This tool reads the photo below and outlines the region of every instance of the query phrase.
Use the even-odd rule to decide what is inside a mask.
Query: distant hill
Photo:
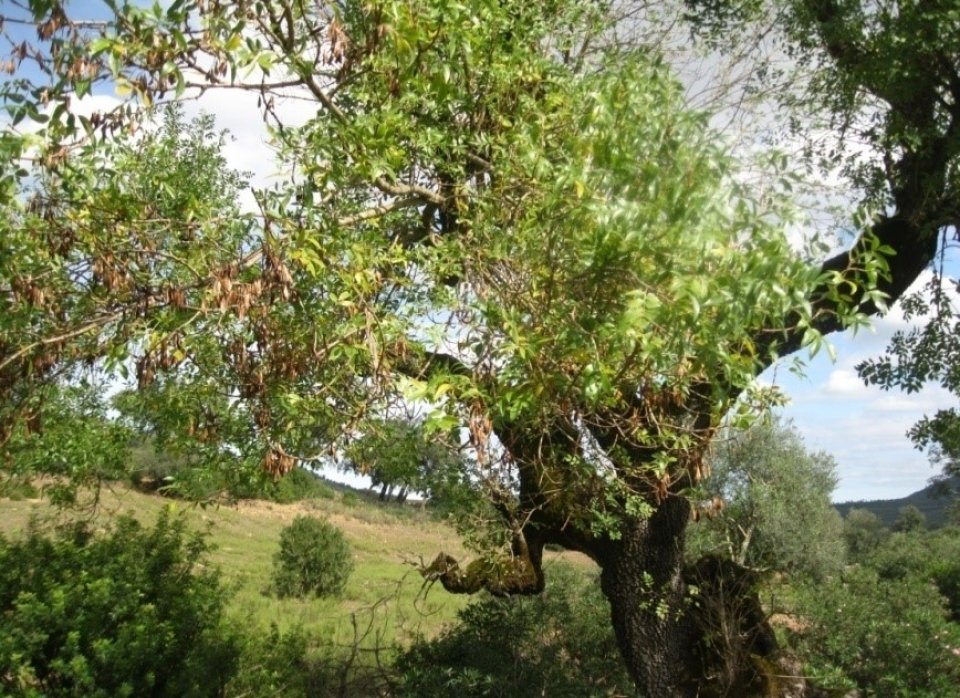
[[[944,484],[934,483],[901,499],[859,501],[838,503],[834,505],[844,518],[849,510],[855,508],[866,509],[873,512],[879,516],[885,525],[890,526],[897,518],[900,508],[909,505],[915,506],[926,516],[928,528],[936,528],[942,526],[946,520],[946,512],[953,500],[953,496],[945,492]],[[947,486],[955,493],[960,491],[960,477],[953,477],[946,481]]]

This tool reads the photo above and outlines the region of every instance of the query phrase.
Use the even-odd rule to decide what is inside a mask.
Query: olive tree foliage
[[[795,427],[776,421],[769,424],[759,424],[744,432],[730,432],[720,435],[711,458],[712,475],[703,485],[705,501],[700,510],[699,521],[692,529],[692,550],[705,549],[725,555],[739,564],[762,570],[783,571],[819,579],[840,569],[845,559],[841,517],[832,505],[830,497],[837,483],[835,460],[826,453],[808,451]]]
[[[751,379],[773,360],[863,319],[900,295],[935,256],[939,232],[957,214],[957,29],[950,5],[929,10],[941,25],[926,44],[899,41],[927,28],[925,10],[890,12],[827,0],[710,4],[686,14],[705,31],[775,19],[784,48],[810,68],[809,90],[837,123],[864,138],[881,167],[848,169],[865,191],[850,248],[819,264],[793,253],[783,232],[793,213],[777,190],[749,188],[704,114],[694,113],[657,50],[620,32],[623,3],[412,0],[337,2],[186,0],[150,7],[106,2],[102,21],[83,22],[55,0],[32,0],[15,20],[35,23],[40,40],[14,48],[11,78],[0,89],[12,121],[0,140],[0,201],[6,210],[0,271],[0,384],[5,432],[25,428],[20,406],[71,366],[134,367],[144,400],[153,400],[166,432],[216,459],[240,451],[237,468],[280,473],[345,435],[371,432],[401,401],[425,401],[436,430],[465,429],[475,456],[470,477],[488,504],[469,524],[495,532],[466,571],[444,556],[424,571],[453,592],[537,593],[544,587],[541,553],[547,542],[583,551],[599,563],[620,651],[641,691],[662,696],[705,695],[708,668],[698,664],[682,569],[690,489],[706,475],[705,452],[723,418],[772,401]],[[129,165],[143,177],[109,175],[143,140],[125,134],[138,122],[135,107],[221,89],[254,90],[288,176],[257,196],[259,212],[246,218],[236,212],[221,168],[197,178]],[[122,108],[81,119],[69,104],[107,83],[129,96]],[[282,99],[310,99],[317,112],[303,124],[285,123]]]
[[[894,532],[910,532],[922,530],[926,528],[926,517],[920,509],[914,505],[907,505],[900,508],[896,519],[890,528]]]
[[[851,508],[844,519],[843,534],[851,561],[861,561],[871,554],[889,538],[890,532],[885,526],[878,515],[866,509],[858,508]]]

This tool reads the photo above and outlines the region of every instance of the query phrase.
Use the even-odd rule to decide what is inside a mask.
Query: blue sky
[[[918,393],[889,392],[865,385],[857,375],[854,366],[861,360],[881,355],[894,331],[909,327],[895,307],[887,317],[876,319],[872,329],[862,330],[854,337],[850,332],[829,337],[837,351],[836,363],[824,352],[808,362],[805,378],[798,378],[782,367],[768,370],[761,379],[776,383],[792,401],[781,413],[793,421],[810,448],[829,452],[837,460],[840,483],[834,495],[835,501],[898,498],[922,488],[939,470],[930,464],[926,454],[914,448],[905,432],[924,414],[956,404],[956,399],[938,387],[930,387]]]

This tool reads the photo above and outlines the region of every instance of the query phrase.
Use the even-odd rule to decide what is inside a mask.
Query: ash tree
[[[874,314],[901,295],[935,257],[941,231],[956,222],[960,105],[959,22],[952,5],[809,0],[669,6],[648,18],[652,32],[683,16],[710,50],[721,52],[752,27],[761,27],[797,65],[804,79],[777,110],[788,123],[815,122],[861,143],[859,152],[826,154],[862,193],[847,249],[823,261],[793,252],[783,232],[794,212],[777,187],[753,188],[703,114],[693,112],[657,45],[637,34],[639,8],[631,3],[404,0],[341,2],[186,0],[149,7],[108,2],[93,22],[54,0],[33,0],[4,18],[6,27],[34,23],[39,38],[14,44],[0,96],[12,117],[0,140],[0,201],[5,208],[0,265],[0,379],[3,437],[29,427],[22,408],[75,368],[131,372],[155,408],[155,428],[184,444],[195,442],[212,466],[278,474],[349,435],[373,433],[399,402],[432,404],[431,426],[440,432],[462,427],[473,449],[469,477],[479,496],[461,519],[479,555],[466,567],[443,555],[423,571],[451,592],[538,593],[543,589],[542,550],[549,543],[584,552],[598,563],[619,648],[638,689],[649,696],[683,697],[725,692],[699,649],[710,637],[689,612],[683,555],[691,489],[706,476],[705,451],[730,410],[745,418],[774,398],[752,381],[771,362]],[[235,206],[238,177],[225,173],[215,142],[131,135],[142,106],[223,90],[253,91],[289,178],[256,195],[259,211],[242,216]],[[120,108],[83,118],[72,110],[78,100],[109,85],[128,97]],[[311,100],[317,111],[302,124],[284,121],[283,99]],[[755,664],[745,663],[736,685],[750,685]],[[165,166],[138,154],[153,147]]]

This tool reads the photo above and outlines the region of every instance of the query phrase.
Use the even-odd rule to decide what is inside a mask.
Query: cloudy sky
[[[886,318],[875,320],[873,329],[856,334],[835,335],[830,338],[837,351],[837,360],[833,363],[825,352],[808,362],[805,378],[798,378],[782,367],[775,367],[765,373],[761,378],[777,383],[790,398],[790,404],[782,410],[783,415],[793,421],[811,448],[829,452],[837,460],[840,483],[834,495],[835,501],[899,498],[921,488],[939,471],[931,466],[925,454],[915,449],[905,433],[922,415],[955,404],[948,393],[938,387],[931,387],[918,393],[886,392],[874,387],[867,387],[858,377],[854,368],[859,361],[881,355],[894,331],[909,327],[895,307]]]

